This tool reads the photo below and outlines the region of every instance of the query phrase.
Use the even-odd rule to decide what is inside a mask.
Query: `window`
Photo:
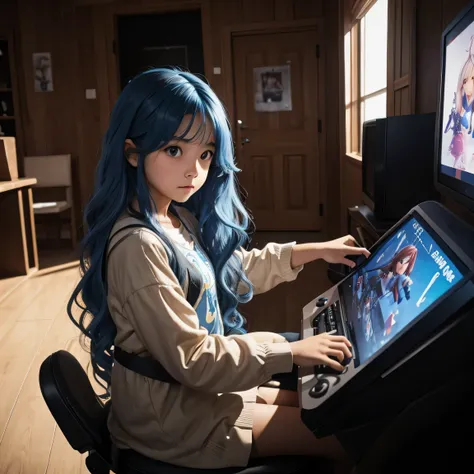
[[[346,35],[344,39],[345,61],[345,92],[346,114],[346,152],[360,154],[362,126],[365,121],[386,116],[387,100],[387,43],[388,21],[388,0],[377,0],[367,12],[363,15]]]

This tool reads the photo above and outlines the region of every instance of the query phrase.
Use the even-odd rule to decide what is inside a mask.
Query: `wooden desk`
[[[36,241],[35,220],[34,222],[32,187],[37,182],[36,178],[24,178],[8,181],[0,181],[0,278],[26,275],[38,269],[38,257]]]

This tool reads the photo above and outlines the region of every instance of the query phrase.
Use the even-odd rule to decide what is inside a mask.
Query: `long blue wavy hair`
[[[173,139],[197,140],[205,138],[204,128],[213,128],[216,148],[205,184],[183,205],[197,217],[200,230],[199,238],[215,270],[217,293],[226,334],[244,332],[245,320],[237,309],[238,304],[249,301],[252,296],[252,286],[244,274],[240,260],[235,256],[234,251],[248,242],[248,230],[252,222],[239,196],[232,137],[225,109],[216,95],[204,81],[191,73],[176,69],[158,68],[139,74],[126,85],[113,108],[108,129],[103,140],[101,157],[97,168],[94,192],[85,210],[84,217],[87,232],[81,246],[80,266],[82,278],[73,293],[67,307],[69,317],[90,341],[91,362],[96,380],[108,390],[110,386],[114,339],[117,332],[107,305],[107,285],[104,259],[111,230],[118,217],[130,206],[133,199],[138,199],[141,218],[154,229],[165,245],[172,269],[182,284],[185,270],[179,267],[176,257],[176,249],[163,231],[154,214],[154,208],[144,171],[145,155],[164,147]],[[138,151],[138,164],[136,168],[129,164],[124,153],[124,145],[127,138],[133,141]],[[187,136],[196,116],[202,117],[202,134],[198,132],[191,137]],[[185,115],[191,115],[192,119],[188,127],[178,138],[175,134]],[[239,295],[236,288],[241,282],[248,291]]]

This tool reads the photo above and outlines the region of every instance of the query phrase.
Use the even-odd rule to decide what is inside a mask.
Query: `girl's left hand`
[[[352,255],[356,256],[363,255],[368,258],[370,256],[370,252],[366,249],[361,247],[357,247],[355,238],[350,235],[346,235],[346,236],[330,241],[324,243],[322,251],[321,256],[326,262],[336,264],[338,263],[346,265],[352,268],[357,264],[350,260],[345,256]]]

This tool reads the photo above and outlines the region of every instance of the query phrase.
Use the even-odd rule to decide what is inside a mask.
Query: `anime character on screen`
[[[456,89],[453,101],[453,106],[448,119],[444,132],[445,133],[452,129],[453,136],[450,144],[448,150],[454,160],[453,167],[458,170],[465,170],[472,158],[472,147],[466,144],[466,138],[474,138],[472,123],[474,80],[474,35],[471,39],[469,51],[469,55],[460,72]]]
[[[388,263],[358,276],[355,288],[354,303],[357,309],[358,319],[361,319],[366,340],[375,339],[375,335],[380,336],[388,336],[396,322],[395,317],[398,313],[398,306],[406,299],[410,299],[410,286],[413,282],[410,276],[414,268],[418,251],[414,245],[407,245],[397,252]]]

